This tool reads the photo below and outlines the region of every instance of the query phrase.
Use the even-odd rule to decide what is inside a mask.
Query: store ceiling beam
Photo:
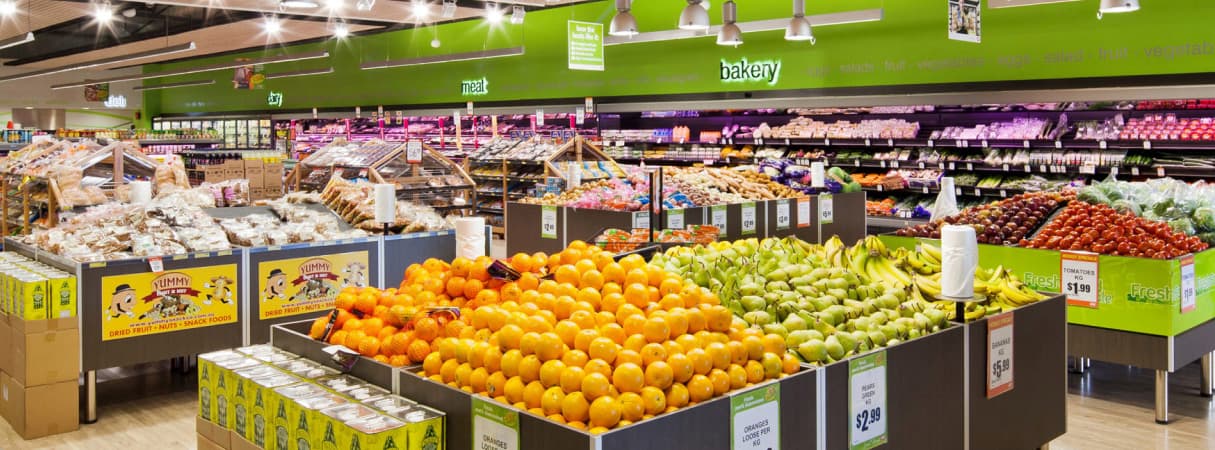
[[[523,46],[498,49],[440,55],[365,63],[360,66],[362,70],[367,70],[422,65],[462,61],[487,59],[523,55],[525,51]]]
[[[215,83],[214,78],[209,80],[203,80],[179,82],[145,86],[138,86],[132,88],[136,91],[159,90],[174,88],[210,85]]]
[[[605,46],[665,41],[695,38],[716,37],[721,26],[716,24],[703,33],[677,29],[649,32],[643,32],[633,36],[605,36],[604,41]],[[805,16],[807,20],[815,27],[879,21],[883,19],[884,13],[884,8],[821,14]],[[790,19],[784,18],[736,23],[743,33],[784,30],[789,23]]]
[[[47,75],[91,68],[112,64],[134,61],[177,53],[191,51],[196,48],[193,41],[188,43],[170,46],[148,51],[95,60],[53,68],[33,71],[8,76],[0,77],[0,82],[13,81]]]
[[[248,60],[221,63],[184,69],[142,74],[137,74],[93,80],[85,80],[78,82],[50,86],[52,90],[56,90],[80,87],[101,83],[116,83],[183,75],[238,68],[238,67],[269,64],[316,59],[329,57],[329,51],[320,51],[292,54]]]

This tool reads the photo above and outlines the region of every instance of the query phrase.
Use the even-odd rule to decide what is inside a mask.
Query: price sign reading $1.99
[[[988,322],[988,369],[986,394],[989,399],[1013,389],[1014,382],[1013,369],[1014,342],[1013,335],[1014,313],[1010,311],[990,318]]]
[[[1097,308],[1098,304],[1098,291],[1099,255],[1093,253],[1077,252],[1061,252],[1061,286],[1069,305]]]
[[[885,350],[849,361],[849,423],[849,450],[868,450],[884,444],[888,442],[887,429],[888,418],[886,407],[887,394],[886,359]]]
[[[743,235],[756,234],[756,204],[753,202],[749,202],[741,204],[741,232]]]

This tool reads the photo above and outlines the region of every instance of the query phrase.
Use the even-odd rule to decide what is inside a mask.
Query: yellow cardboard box
[[[282,372],[268,365],[260,365],[235,371],[239,381],[234,389],[232,409],[233,409],[233,420],[231,430],[243,437],[251,436],[250,425],[252,418],[252,408],[255,402],[255,395],[260,387],[254,380],[277,375],[282,376]]]
[[[223,350],[199,355],[197,364],[199,399],[199,411],[198,416],[207,421],[213,422],[215,417],[214,389],[216,377],[220,376],[216,362],[230,359],[241,358],[242,356],[229,350]]]
[[[333,448],[347,449],[351,443],[353,430],[349,429],[347,422],[351,422],[374,417],[378,415],[376,411],[362,404],[354,402],[322,410],[321,414],[325,416],[321,439],[317,443],[322,449]]]
[[[346,440],[341,441],[345,448],[368,450],[406,449],[408,445],[408,429],[403,421],[384,415],[376,415],[376,416],[346,423],[345,430],[349,433]]]
[[[282,410],[276,410],[275,419],[274,448],[308,449],[314,425],[310,422],[310,415],[311,411],[304,407],[311,398],[329,394],[326,390],[312,382],[304,382],[299,384],[286,386],[275,389],[276,393],[282,400],[281,405],[285,406],[285,423],[279,421],[283,418],[279,414]]]
[[[48,274],[48,284],[50,296],[50,317],[57,318],[69,318],[77,316],[77,281],[76,277],[63,272]]]
[[[253,379],[249,410],[251,419],[247,431],[247,439],[259,447],[264,448],[274,448],[268,446],[271,442],[275,426],[276,409],[279,405],[275,388],[300,382],[298,378],[288,374],[283,373],[274,375]],[[286,413],[284,408],[283,414],[284,418]]]
[[[215,410],[214,423],[219,426],[226,429],[234,429],[236,420],[236,406],[240,401],[237,396],[237,390],[242,391],[246,389],[245,384],[249,381],[235,373],[237,371],[262,365],[257,361],[243,356],[238,358],[225,360],[216,362],[217,370],[214,375],[214,387],[211,392],[214,397]]]

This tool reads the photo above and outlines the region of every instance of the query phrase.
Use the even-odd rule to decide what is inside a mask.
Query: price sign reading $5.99
[[[756,234],[756,204],[753,202],[749,202],[741,204],[741,232],[743,235]]]
[[[888,442],[887,428],[888,418],[885,407],[887,398],[886,355],[885,350],[849,361],[849,423],[849,450],[868,450],[884,444]]]
[[[1061,286],[1069,305],[1097,308],[1098,304],[1099,270],[1099,255],[1093,253],[1077,252],[1061,252]]]
[[[1014,313],[1012,311],[989,318],[987,322],[988,332],[988,369],[986,394],[989,399],[1013,389],[1014,382],[1013,369],[1013,360],[1014,350],[1013,333]]]

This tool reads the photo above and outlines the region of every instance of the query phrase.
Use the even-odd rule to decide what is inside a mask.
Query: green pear
[[[783,338],[788,335],[788,330],[783,325],[776,323],[770,323],[762,326],[762,328],[765,334],[775,334]]]
[[[809,327],[808,323],[796,314],[790,314],[782,323],[785,328],[791,331],[805,330]]]
[[[795,349],[803,343],[812,339],[815,333],[811,330],[791,330],[786,338],[786,348]]]
[[[763,325],[770,324],[773,319],[766,311],[759,310],[757,311],[751,311],[744,314],[743,319],[747,322],[753,325]]]
[[[880,347],[884,346],[888,339],[884,333],[880,331],[869,331],[868,334],[870,341],[872,341],[875,347]]]
[[[858,341],[852,333],[845,332],[841,332],[836,334],[832,337],[836,337],[845,351],[850,351],[856,348]]]
[[[835,360],[842,359],[847,351],[836,336],[837,335],[831,335],[823,342],[828,355],[832,357]]]
[[[815,330],[821,333],[825,336],[829,336],[833,334],[837,331],[833,324],[827,321],[827,319],[821,317],[812,324]]]
[[[758,311],[763,309],[768,305],[764,298],[753,295],[745,295],[740,300],[745,310],[749,312],[752,311]]]
[[[796,347],[797,353],[808,362],[813,363],[825,361],[829,353],[825,344],[822,340],[809,340]]]

